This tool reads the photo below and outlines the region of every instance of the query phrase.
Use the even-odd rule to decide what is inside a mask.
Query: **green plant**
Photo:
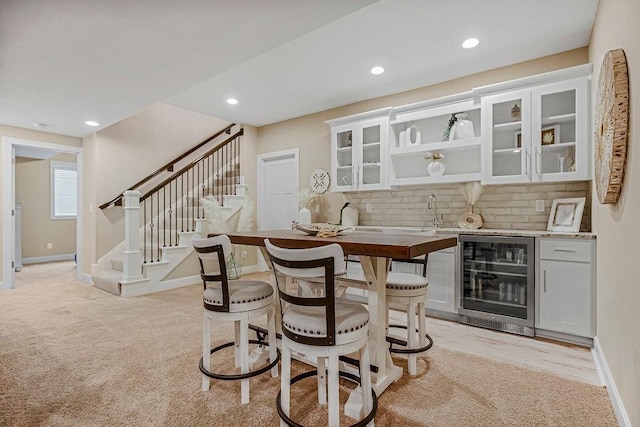
[[[453,126],[457,121],[458,120],[456,116],[457,113],[452,113],[449,119],[446,130],[443,134],[443,141],[448,141],[450,136],[450,132]]]

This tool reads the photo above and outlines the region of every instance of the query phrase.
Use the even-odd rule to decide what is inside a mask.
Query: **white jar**
[[[306,208],[302,208],[299,212],[298,221],[301,224],[311,224],[311,212],[310,210]]]
[[[442,161],[443,160],[437,160],[433,159],[429,164],[428,163],[427,170],[430,176],[441,176],[444,174],[446,167]]]

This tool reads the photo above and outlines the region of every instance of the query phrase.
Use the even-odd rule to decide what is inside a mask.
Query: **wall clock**
[[[594,122],[595,164],[595,184],[599,201],[603,204],[616,204],[622,188],[627,148],[629,113],[629,88],[627,64],[625,54],[622,48],[606,52],[600,72]]]
[[[312,190],[316,193],[321,194],[327,191],[329,187],[330,183],[330,176],[325,170],[321,169],[317,169],[311,174],[310,181],[310,185]]]

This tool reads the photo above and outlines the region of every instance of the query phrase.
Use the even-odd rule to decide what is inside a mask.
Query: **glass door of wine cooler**
[[[528,328],[526,331],[510,331],[529,335],[533,333],[534,295],[534,238],[527,238],[460,235],[459,239],[461,247],[460,292],[461,301],[459,313],[464,316]],[[508,330],[507,326],[501,327],[490,324],[484,325],[479,321],[476,326],[485,326],[495,329]]]

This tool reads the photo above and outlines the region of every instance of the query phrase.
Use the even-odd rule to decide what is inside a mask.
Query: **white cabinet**
[[[587,180],[591,178],[589,116],[588,81],[586,76],[547,84],[482,97],[483,143],[483,167],[482,182],[486,184],[495,184]]]
[[[559,333],[591,338],[595,335],[595,240],[583,241],[567,239],[539,239],[539,265],[538,272],[536,329],[540,329]]]
[[[389,142],[391,162],[390,185],[410,185],[435,183],[475,181],[480,180],[481,164],[480,148],[481,144],[480,104],[472,99],[450,103],[452,97],[392,109],[391,113]],[[444,175],[431,175],[427,170],[434,152],[444,156],[441,162],[445,167]],[[450,136],[446,133],[450,122],[455,122]],[[468,98],[473,94],[467,93],[452,98],[457,99],[464,95]],[[456,128],[462,131],[461,124],[467,127],[461,132],[456,132]],[[433,105],[436,101],[445,105]],[[461,120],[455,123],[456,117]]]
[[[387,168],[388,158],[388,108],[358,115],[327,121],[331,128],[332,181],[331,188],[334,192],[379,190],[388,188],[388,172]]]
[[[457,286],[455,270],[456,266],[456,248],[448,248],[436,252],[430,253],[428,257],[427,274],[428,283],[429,281],[426,305],[427,313],[433,314],[452,313],[451,318],[457,319],[456,294],[456,288]],[[430,313],[433,309],[437,313]]]

